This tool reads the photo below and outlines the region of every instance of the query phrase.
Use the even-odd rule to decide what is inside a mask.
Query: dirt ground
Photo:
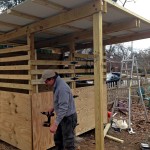
[[[150,123],[146,123],[145,118],[143,112],[144,112],[141,105],[137,104],[138,103],[134,101],[132,107],[132,123],[133,123],[132,127],[133,129],[136,133],[131,135],[125,130],[120,131],[122,132],[116,131],[115,132],[113,128],[111,128],[107,134],[118,138],[124,140],[124,143],[122,144],[114,141],[107,138],[105,138],[105,150],[140,150],[140,143],[143,142],[147,142],[148,136],[150,136]],[[80,150],[93,150],[95,149],[94,130],[92,130],[80,136],[79,137],[78,144],[78,148],[80,148]],[[18,150],[17,148],[13,147],[6,143],[2,141],[0,141],[0,150]],[[148,108],[148,112],[149,122],[150,120],[150,111]],[[137,113],[139,114],[134,114]]]

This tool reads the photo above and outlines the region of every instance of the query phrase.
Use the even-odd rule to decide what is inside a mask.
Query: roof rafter
[[[142,38],[143,39],[150,38],[150,31],[145,31],[142,33],[136,33],[132,34],[129,36],[114,37],[111,37],[113,38],[107,40],[103,40],[103,44],[106,45],[116,44],[118,43],[127,42],[135,40],[138,40]],[[93,47],[93,43],[91,40],[91,42],[84,44],[80,44],[82,43],[76,44],[75,50],[76,48],[76,50],[80,49],[89,48]],[[65,47],[65,50],[67,50],[67,47]]]
[[[88,29],[90,30],[86,30],[74,33],[75,34],[71,34],[64,36],[62,36],[52,40],[49,40],[42,42],[36,44],[37,47],[52,46],[54,46],[56,44],[61,44],[68,43],[72,37],[75,41],[84,39],[88,39],[88,38],[93,36],[93,32],[92,29]],[[110,33],[117,32],[128,29],[134,28],[138,28],[139,26],[139,24],[137,24],[137,20],[135,18],[134,20],[130,20],[128,23],[126,20],[126,23],[114,24],[110,26],[104,26],[103,29],[104,34],[108,34]]]
[[[143,39],[150,38],[150,31],[145,31],[141,33],[135,33],[125,36],[117,37],[113,37],[110,39],[104,41],[104,45],[116,44],[119,43],[126,42],[130,41]]]
[[[71,41],[69,40],[72,39],[75,41],[82,39],[85,39],[90,37],[91,35],[92,37],[93,31],[91,29],[90,30],[80,31],[81,32],[76,32],[73,34],[71,34],[59,37],[54,39],[48,40],[42,42],[42,40],[40,43],[36,43],[35,46],[36,48],[47,47],[51,47],[56,46],[60,44],[67,44]]]
[[[119,23],[115,24],[111,24],[107,26],[104,26],[103,30],[105,31],[102,33],[106,34],[109,34],[115,32],[122,31],[123,30],[127,30],[133,28],[139,28],[140,26],[140,20],[138,19],[135,19],[131,20]]]

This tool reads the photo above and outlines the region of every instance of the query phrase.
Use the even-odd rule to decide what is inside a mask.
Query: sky
[[[125,5],[125,8],[129,9],[129,10],[134,12],[135,13],[141,16],[150,21],[150,0],[128,0],[126,1],[131,1],[133,2],[127,2]],[[147,39],[134,41],[133,43],[133,47],[134,49],[138,49],[140,50],[145,49],[150,47],[150,38]],[[120,1],[124,2],[125,0],[118,0],[118,3],[118,4],[122,5],[119,1]],[[126,44],[130,46],[131,44],[131,42],[127,42]],[[135,1],[134,3],[133,1]]]

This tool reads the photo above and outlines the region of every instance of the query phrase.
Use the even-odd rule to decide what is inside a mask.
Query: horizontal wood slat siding
[[[14,65],[12,66],[0,66],[0,70],[29,70],[30,68],[30,66],[28,65]]]
[[[23,46],[20,46],[11,48],[1,49],[0,50],[0,54],[10,53],[15,52],[25,51],[29,51],[29,46],[27,45]]]
[[[11,57],[4,58],[0,58],[0,62],[7,62],[20,61],[29,60],[31,58],[27,55],[23,56],[19,56]]]
[[[30,80],[31,78],[31,76],[29,75],[16,75],[18,74],[14,75],[12,75],[4,74],[6,75],[0,74],[0,79],[11,79],[24,80]]]
[[[19,92],[27,93],[29,89],[30,91],[31,89],[31,85],[27,84],[29,83],[27,82],[31,80],[31,75],[28,75],[28,72],[26,71],[30,70],[30,65],[29,67],[28,63],[30,60],[30,56],[28,55],[28,51],[30,51],[30,47],[27,45],[23,45],[25,46],[20,46],[9,48],[0,49],[0,89],[4,91]]]
[[[2,83],[1,81],[0,86],[1,87],[9,88],[18,89],[31,90],[31,85],[25,84],[9,83]]]

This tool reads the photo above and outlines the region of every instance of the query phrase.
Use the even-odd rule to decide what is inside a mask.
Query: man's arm
[[[59,91],[58,102],[58,106],[59,104],[58,109],[59,107],[55,122],[58,126],[61,121],[65,116],[68,110],[69,100],[69,92],[65,89],[63,89]]]
[[[58,103],[59,107],[55,122],[53,124],[50,128],[50,132],[53,133],[55,133],[59,124],[61,121],[65,116],[67,112],[69,103],[69,92],[68,92],[64,89],[60,91],[59,94]]]

